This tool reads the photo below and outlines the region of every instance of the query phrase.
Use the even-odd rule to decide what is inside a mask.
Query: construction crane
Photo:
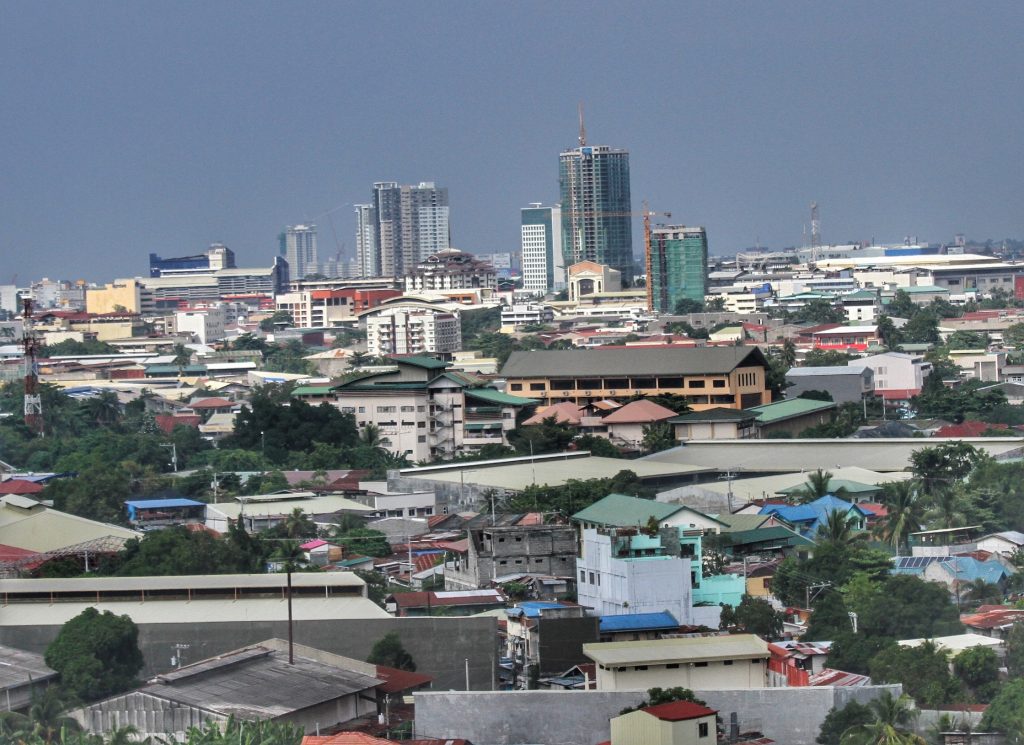
[[[33,324],[33,300],[29,297],[25,297],[22,302],[24,370],[24,421],[27,427],[34,433],[42,437],[44,433],[41,396],[38,389],[38,368],[37,355],[39,343],[34,333]]]
[[[611,217],[641,217],[643,221],[645,260],[647,309],[653,312],[653,290],[651,282],[652,264],[651,237],[651,217],[658,217],[672,218],[672,213],[652,211],[645,200],[642,204],[643,208],[641,212],[625,211],[591,212],[569,211],[562,212],[567,216],[570,224],[575,226],[578,220]],[[581,248],[583,243],[580,239],[578,242]]]

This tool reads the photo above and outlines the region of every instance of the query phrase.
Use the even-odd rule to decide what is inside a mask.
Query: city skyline
[[[526,203],[559,199],[554,155],[575,145],[577,102],[585,101],[590,140],[630,150],[634,212],[643,198],[681,223],[705,225],[718,256],[757,244],[779,247],[801,244],[811,200],[820,203],[823,240],[950,241],[958,231],[976,239],[1023,236],[1024,222],[1018,207],[1024,146],[1015,127],[1023,105],[1016,93],[1024,62],[1004,52],[1024,29],[1024,9],[1009,1],[976,8],[944,3],[869,4],[824,10],[812,4],[788,3],[743,9],[656,3],[587,9],[526,3],[512,7],[375,9],[360,7],[187,2],[167,8],[116,3],[87,9],[70,4],[6,4],[0,35],[0,83],[18,105],[3,123],[8,145],[0,159],[0,230],[1,282],[52,275],[96,281],[145,273],[147,255],[190,256],[219,241],[231,247],[245,266],[270,264],[282,224],[319,223],[321,254],[354,256],[355,204],[366,203],[366,185],[384,179],[445,184],[455,208],[454,246],[475,253],[515,250],[520,240],[519,209]],[[386,85],[372,44],[384,28],[395,43]],[[642,245],[638,220],[633,220],[633,251]],[[557,31],[570,26],[578,32],[567,42]],[[300,38],[304,53],[296,55],[289,41]]]

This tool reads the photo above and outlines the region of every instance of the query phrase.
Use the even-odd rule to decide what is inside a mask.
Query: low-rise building
[[[767,662],[770,656],[767,643],[754,634],[738,634],[683,637],[649,640],[588,644],[583,647],[583,654],[597,664],[597,691],[647,690],[653,687],[671,688],[679,686],[693,690],[747,689],[767,687]]]
[[[582,653],[583,644],[597,642],[598,638],[599,618],[589,615],[586,607],[570,603],[543,601],[526,601],[507,609],[506,642],[505,655],[510,658],[517,671],[534,669],[542,676],[557,675],[572,666],[586,661]],[[525,687],[527,675],[522,675],[516,682]]]
[[[931,363],[924,360],[923,356],[897,352],[887,352],[885,353],[864,357],[850,363],[855,366],[866,366],[872,369],[875,394],[888,401],[896,402],[907,401],[920,392],[925,379],[932,369]]]
[[[874,393],[874,373],[869,366],[850,363],[849,365],[818,367],[795,367],[786,372],[786,382],[790,385],[786,390],[786,398],[797,398],[809,391],[821,391],[829,394],[834,402],[839,403],[853,402],[858,403]]]
[[[609,745],[713,745],[717,740],[716,723],[717,711],[689,701],[676,701],[642,708],[610,719],[611,739]]]
[[[673,427],[675,439],[682,442],[693,440],[744,439],[756,437],[756,415],[749,412],[720,407],[675,416],[666,422]]]
[[[460,322],[458,313],[439,312],[427,310],[389,310],[366,316],[367,350],[371,356],[392,355],[449,354],[462,350],[462,339]]]
[[[813,337],[814,349],[820,349],[842,351],[865,351],[871,346],[879,346],[881,342],[877,327],[873,325],[862,325],[858,326],[838,326],[830,329],[814,332]]]
[[[513,525],[468,530],[466,554],[457,553],[445,566],[445,587],[450,590],[475,589],[487,586],[507,575],[527,573],[569,578],[575,577],[576,535],[574,527],[558,525]]]
[[[797,435],[809,428],[830,423],[837,404],[833,402],[809,399],[793,398],[748,408],[748,412],[755,415],[759,438],[782,434]]]

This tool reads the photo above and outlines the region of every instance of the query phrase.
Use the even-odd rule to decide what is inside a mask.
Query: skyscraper
[[[587,145],[581,125],[580,146],[560,153],[560,180],[562,235],[563,254],[566,266],[585,260],[606,264],[621,272],[624,281],[628,282],[633,276],[632,232],[629,163],[629,151],[607,147]]]
[[[450,239],[448,194],[446,188],[437,188],[433,182],[422,182],[417,185],[400,185],[396,182],[378,182],[373,185],[373,199],[371,204],[356,205],[357,223],[357,256],[364,276],[401,276],[427,257],[449,247]]]
[[[674,225],[651,228],[651,276],[647,279],[650,284],[654,310],[661,313],[672,313],[678,301],[685,298],[703,303],[706,292],[708,261],[708,248],[705,228]]]
[[[319,267],[317,248],[317,234],[316,225],[303,225],[287,226],[285,232],[285,258],[288,263],[290,276],[294,279],[301,279],[310,274],[318,273]]]
[[[540,294],[563,287],[565,283],[561,233],[561,206],[544,207],[539,203],[532,203],[529,207],[521,209],[521,258],[523,285],[525,291]]]

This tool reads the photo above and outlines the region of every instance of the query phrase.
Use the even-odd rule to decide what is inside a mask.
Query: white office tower
[[[373,203],[356,206],[357,222],[357,251],[363,276],[402,276],[427,257],[448,248],[450,243],[448,192],[446,188],[439,188],[432,182],[422,182],[417,185],[400,185],[396,182],[378,182],[373,185]]]
[[[523,285],[525,291],[540,295],[565,286],[564,265],[561,250],[561,210],[559,206],[544,207],[539,203],[531,203],[530,207],[521,209],[521,258]]]
[[[377,225],[376,210],[372,204],[355,205],[355,211],[357,220],[356,239],[356,256],[358,264],[359,276],[368,277],[374,277],[381,276],[380,263],[380,255],[377,236]]]
[[[289,267],[290,276],[294,281],[319,272],[319,264],[317,250],[317,229],[315,225],[296,225],[287,227],[285,233],[285,242],[286,248],[285,257]]]

